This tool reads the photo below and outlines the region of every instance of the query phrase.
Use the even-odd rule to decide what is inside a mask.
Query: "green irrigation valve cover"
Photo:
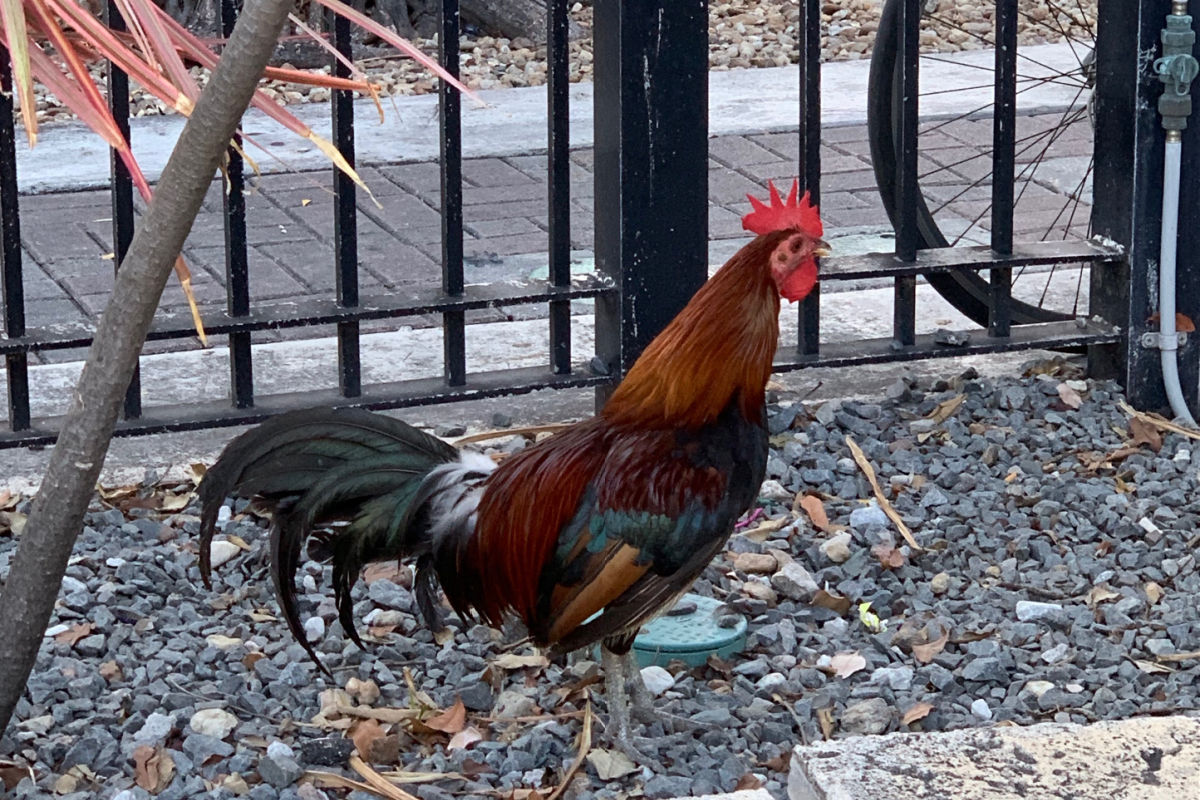
[[[680,660],[692,667],[703,665],[711,654],[724,659],[743,650],[746,643],[747,623],[744,617],[734,612],[725,604],[717,600],[693,594],[682,596],[671,611],[645,625],[634,641],[633,649],[640,667],[655,665],[665,666],[672,660]]]

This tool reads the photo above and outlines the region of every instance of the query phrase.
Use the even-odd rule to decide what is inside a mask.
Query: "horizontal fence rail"
[[[226,306],[224,314],[205,314],[206,333],[226,338],[229,350],[229,401],[142,408],[139,381],[131,384],[117,435],[132,435],[254,423],[288,409],[321,404],[383,409],[523,393],[545,388],[601,386],[615,380],[612,374],[582,370],[571,361],[571,301],[605,299],[617,293],[616,282],[605,277],[571,275],[568,2],[551,0],[546,27],[550,82],[547,108],[549,280],[471,286],[465,281],[461,99],[446,83],[439,87],[442,286],[409,290],[404,297],[364,294],[360,291],[356,185],[343,173],[334,170],[334,296],[326,300],[253,304],[250,300],[251,270],[248,257],[244,164],[237,146],[231,146],[223,196]],[[51,444],[61,420],[55,418],[31,419],[27,364],[31,354],[88,347],[94,331],[91,325],[25,324],[24,307],[10,76],[0,70],[0,207],[0,243],[3,247],[4,333],[0,340],[8,385],[10,431],[0,433],[0,447]],[[337,342],[337,389],[257,396],[255,390],[252,337],[257,332],[318,326],[335,326]],[[361,360],[361,323],[383,320],[398,320],[431,314],[442,317],[444,377],[363,385]],[[545,367],[469,372],[467,368],[468,311],[540,304],[549,308],[549,350]],[[113,232],[118,264],[132,234],[134,211],[131,183],[120,159],[112,159]],[[333,90],[330,101],[333,143],[347,162],[355,165],[353,93]],[[460,20],[459,0],[441,0],[439,61],[451,74],[458,75]],[[148,336],[148,341],[187,340],[196,336],[190,314],[159,314]],[[108,92],[112,111],[120,124],[128,124],[128,78],[110,63]],[[328,27],[333,45],[343,56],[351,56],[351,27],[345,18],[330,15]],[[227,36],[236,21],[237,0],[221,0],[222,26]],[[103,6],[110,23],[120,25],[120,15],[109,0]],[[349,77],[347,66],[333,58],[334,75]]]
[[[402,297],[361,290],[356,185],[335,169],[333,181],[333,291],[328,298],[298,302],[251,303],[253,271],[248,255],[244,165],[237,147],[231,147],[223,199],[225,310],[204,319],[208,334],[225,338],[229,349],[229,397],[226,401],[143,407],[139,380],[131,384],[117,432],[121,436],[255,423],[288,409],[318,405],[391,409],[561,388],[596,387],[601,400],[654,334],[677,312],[704,279],[707,242],[707,3],[702,0],[595,0],[595,185],[596,275],[572,275],[568,0],[548,0],[546,140],[547,279],[472,286],[465,274],[462,100],[447,84],[439,87],[440,170],[435,205],[440,209],[440,285],[409,291]],[[880,181],[896,236],[892,252],[825,258],[820,277],[828,289],[840,282],[885,279],[892,287],[892,336],[848,342],[822,342],[821,295],[817,290],[798,306],[798,339],[780,350],[774,363],[778,372],[1052,348],[1111,353],[1126,342],[1116,281],[1127,271],[1127,248],[1111,240],[1024,242],[1014,236],[1014,175],[1020,166],[1016,125],[1018,0],[996,0],[994,110],[991,125],[990,242],[947,247],[931,245],[921,228],[919,54],[922,0],[887,0],[896,55],[885,104],[895,136],[887,151],[874,156],[891,162],[893,179]],[[0,447],[52,443],[61,419],[31,417],[29,361],[34,354],[87,347],[93,328],[25,318],[10,74],[6,57],[0,59],[0,236],[4,334],[0,339],[9,396],[8,432],[0,432]],[[319,391],[261,394],[255,385],[255,333],[327,325],[336,330],[337,374]],[[394,382],[364,382],[362,362],[363,324],[428,315],[441,319],[441,376]],[[541,367],[470,371],[467,362],[470,311],[540,305],[547,311],[548,349]],[[1022,324],[1013,318],[1013,280],[1023,269],[1088,265],[1095,296],[1104,296],[1106,314]],[[821,1],[801,0],[797,174],[816,204],[821,199]],[[961,274],[985,281],[983,327],[946,334],[918,334],[918,286],[922,279],[935,287]],[[113,159],[113,236],[117,262],[133,233],[133,190],[121,162]],[[355,164],[354,109],[350,92],[330,94],[332,141],[348,163]],[[439,0],[440,62],[457,75],[461,20],[458,0]],[[572,352],[572,301],[595,304],[596,355]],[[162,314],[155,321],[149,341],[186,340],[195,335],[190,314]],[[109,65],[109,97],[119,122],[128,118],[128,84],[123,74]],[[345,56],[351,53],[350,25],[336,16],[328,26],[333,46]],[[221,0],[222,26],[227,34],[236,20],[237,0]],[[106,0],[106,12],[115,24],[120,17]],[[334,74],[348,76],[345,66],[334,60]]]

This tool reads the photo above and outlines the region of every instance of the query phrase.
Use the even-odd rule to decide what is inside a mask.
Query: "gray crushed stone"
[[[749,618],[747,652],[694,669],[671,665],[651,723],[639,723],[640,747],[665,766],[603,781],[590,761],[581,772],[576,795],[604,798],[704,794],[759,781],[775,797],[785,797],[786,754],[794,743],[899,730],[941,730],[995,724],[1116,719],[1145,714],[1198,713],[1200,658],[1169,659],[1200,650],[1200,577],[1196,564],[1200,443],[1167,433],[1159,450],[1126,440],[1129,418],[1117,408],[1118,388],[1109,383],[1080,383],[1081,408],[1064,405],[1056,376],[992,381],[968,373],[927,385],[900,380],[881,398],[806,406],[785,398],[771,407],[771,489],[760,516],[740,530],[695,587]],[[451,751],[447,735],[397,728],[391,750],[399,762],[376,767],[454,775],[407,788],[422,798],[486,798],[520,789],[553,787],[575,755],[586,688],[598,714],[593,747],[603,748],[606,705],[590,661],[505,671],[489,665],[518,634],[450,623],[454,638],[440,642],[420,625],[403,575],[358,586],[356,616],[375,627],[366,653],[345,638],[328,595],[329,568],[310,561],[299,570],[301,613],[324,620],[318,648],[335,679],[315,670],[278,617],[265,562],[265,526],[237,503],[227,530],[250,546],[220,569],[212,592],[202,587],[197,568],[195,507],[171,515],[135,508],[128,514],[96,504],[81,535],[52,626],[92,625],[74,644],[48,637],[12,727],[0,739],[0,758],[34,768],[6,797],[46,797],[68,773],[79,782],[59,797],[149,798],[134,782],[133,752],[142,746],[164,748],[176,771],[158,798],[231,797],[230,775],[245,781],[254,800],[362,796],[301,781],[304,769],[347,772],[348,744],[341,729],[307,725],[321,708],[321,693],[356,679],[378,687],[377,709],[409,708],[408,677],[441,710],[461,699],[483,740]],[[923,549],[918,553],[903,542],[849,453],[847,434],[863,449],[888,497]],[[211,707],[232,713],[237,725],[224,739],[191,730],[192,716]],[[818,497],[831,525],[818,531],[801,510],[788,525],[757,526],[790,514],[796,495]],[[0,573],[7,569],[16,541],[0,533]],[[940,405],[962,394],[962,404],[944,421],[933,416]]]

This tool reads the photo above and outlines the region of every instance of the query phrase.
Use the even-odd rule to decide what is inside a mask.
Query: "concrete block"
[[[1186,800],[1200,798],[1200,718],[1169,717],[1132,719],[1086,725],[1044,724],[1027,727],[999,727],[938,733],[905,733],[855,738],[795,748],[789,778],[789,800],[945,800],[1029,800]]]

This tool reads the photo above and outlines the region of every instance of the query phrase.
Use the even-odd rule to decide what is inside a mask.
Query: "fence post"
[[[597,271],[615,280],[620,296],[596,300],[596,353],[613,375],[621,376],[651,339],[669,322],[707,278],[708,200],[707,117],[708,17],[706,0],[596,0],[594,6],[595,100],[595,230]]]
[[[6,47],[0,44],[0,297],[2,308],[3,333],[9,338],[26,336],[25,305],[16,157],[13,90],[10,55]],[[5,361],[8,395],[8,421],[11,431],[21,431],[31,428],[28,358],[25,352],[7,354]]]
[[[1172,5],[1170,0],[1142,0],[1136,3],[1102,0],[1098,6],[1097,65],[1093,228],[1097,234],[1118,241],[1128,249],[1125,263],[1093,268],[1091,275],[1091,312],[1121,326],[1127,333],[1123,346],[1092,347],[1088,364],[1094,375],[1121,379],[1130,402],[1137,408],[1160,410],[1167,405],[1158,350],[1141,345],[1141,334],[1159,328],[1151,319],[1157,312],[1164,136],[1156,105],[1163,88],[1152,67],[1161,50],[1160,34]],[[1193,320],[1200,320],[1200,190],[1195,184],[1200,180],[1200,119],[1194,119],[1184,133],[1177,293],[1177,310]],[[1179,353],[1181,381],[1188,404],[1196,409],[1200,343],[1194,332]]]

